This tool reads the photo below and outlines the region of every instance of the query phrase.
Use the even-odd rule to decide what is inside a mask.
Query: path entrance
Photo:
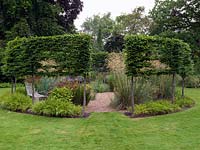
[[[95,100],[90,101],[86,109],[86,112],[90,113],[93,112],[110,112],[117,111],[111,107],[110,108],[110,104],[112,100],[114,97],[114,93],[112,92],[107,92],[105,93],[97,93],[95,99]]]

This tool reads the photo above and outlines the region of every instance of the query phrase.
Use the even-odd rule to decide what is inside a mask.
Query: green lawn
[[[43,117],[21,114],[0,110],[0,150],[44,150],[172,150],[200,150],[200,89],[187,89],[186,94],[195,99],[197,103],[195,107],[186,111],[168,115],[141,119],[131,119],[119,113],[94,113],[87,119],[64,119]]]

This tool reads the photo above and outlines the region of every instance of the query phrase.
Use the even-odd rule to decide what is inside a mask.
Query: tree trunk
[[[35,87],[34,89],[35,85],[34,75],[32,75],[32,103],[34,104],[35,97],[34,93],[35,95]]]
[[[12,77],[11,82],[11,92],[13,95],[14,91],[14,81]]]
[[[182,96],[184,99],[185,94],[185,90],[184,92],[185,86],[185,79],[186,78],[182,77]]]
[[[14,92],[16,92],[16,83],[17,81],[16,77],[14,77]]]
[[[173,73],[172,82],[172,100],[171,98],[172,102],[173,104],[175,100],[175,93],[176,81],[175,82],[176,73]]]
[[[135,94],[134,89],[135,81],[134,83],[134,78],[132,75],[131,80],[131,116],[135,115],[134,114],[134,92]]]
[[[86,102],[86,77],[84,77],[84,91],[83,104],[82,112],[82,116],[84,116],[85,112]]]

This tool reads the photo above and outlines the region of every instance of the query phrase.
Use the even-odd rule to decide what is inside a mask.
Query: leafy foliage
[[[33,113],[40,115],[48,116],[59,117],[77,117],[81,115],[81,108],[80,106],[76,106],[69,101],[63,101],[63,99],[61,99],[54,97],[50,97],[46,100],[38,103],[33,106]]]
[[[200,2],[197,0],[179,0],[175,1],[169,0],[162,1],[164,0],[157,0],[153,9],[151,12],[151,18],[152,16],[154,23],[155,21],[154,32],[160,33],[167,30],[176,31],[187,30],[185,29],[192,31],[190,30],[197,31],[199,28],[199,23],[200,25],[199,16],[199,12]]]
[[[32,103],[31,98],[30,98],[19,92],[17,92],[13,94],[8,93],[1,97],[0,100],[0,107],[3,107],[1,108],[9,110],[14,111],[21,112],[25,112],[32,107]]]
[[[103,14],[103,16],[97,15],[92,16],[94,17],[87,18],[83,24],[82,23],[83,32],[84,32],[91,35],[93,38],[93,49],[97,51],[102,51],[104,49],[103,45],[103,41],[107,41],[106,40],[112,33],[114,24],[114,20],[112,20],[111,15],[111,13],[106,13],[108,14]]]
[[[181,41],[177,39],[174,39],[155,37],[139,35],[133,36],[135,35],[129,35],[125,37],[126,59],[126,73],[127,75],[132,77],[131,84],[132,110],[132,114],[134,110],[134,92],[135,94],[134,85],[134,77],[136,77],[142,75],[149,75],[153,73],[163,73],[163,69],[162,71],[158,70],[152,65],[152,61],[157,59],[162,63],[166,64],[169,68],[169,69],[165,66],[164,71],[169,73],[173,75],[172,78],[172,93],[171,97],[172,103],[174,102],[175,98],[175,90],[176,84],[175,80],[176,74],[180,74],[183,77],[187,76],[190,71],[192,68],[191,54],[191,50],[188,44]],[[183,85],[182,92],[182,96],[184,96],[184,83]]]
[[[51,93],[49,97],[52,97],[54,99],[59,99],[65,101],[70,101],[68,102],[72,101],[73,95],[72,91],[68,88],[66,87],[62,87],[64,88],[55,88]]]
[[[26,75],[47,74],[45,75],[66,74],[75,74],[75,75],[88,73],[87,72],[89,68],[90,52],[90,37],[86,35],[75,35],[67,35],[47,37],[38,37],[26,38],[16,39],[8,43],[6,54],[5,65],[6,71],[4,72],[8,75],[12,75],[16,76],[21,75],[21,76]],[[46,63],[42,64],[42,62],[48,62],[49,59],[54,63]]]
[[[149,17],[144,14],[145,8],[143,7],[137,7],[131,12],[133,13],[127,14],[123,14],[117,17],[116,20],[116,26],[114,30],[115,33],[119,33],[124,35],[128,33],[129,34],[147,34],[149,33],[149,29],[151,24],[151,19],[150,21]]]
[[[176,104],[171,104],[170,102],[166,100],[158,101],[153,101],[142,104],[136,105],[135,108],[135,115],[138,116],[151,116],[158,115],[167,114],[179,111],[182,109],[186,108],[190,108],[190,107],[194,106],[195,102],[190,98],[186,97],[184,98],[180,98],[178,97],[175,103]]]
[[[125,62],[126,66],[126,74],[129,76],[138,76],[143,74],[148,71],[143,69],[146,68],[151,67],[151,63],[149,62],[154,58],[152,57],[154,53],[153,50],[155,50],[152,43],[155,39],[152,37],[145,36],[141,35],[127,35],[125,38],[125,48],[126,58]]]
[[[169,101],[163,100],[161,101],[154,101],[143,104],[137,105],[135,107],[135,115],[138,116],[151,116],[158,115],[167,114],[179,111],[182,109],[177,105],[175,104],[171,104]]]
[[[114,22],[111,18],[111,13],[106,13],[108,14],[103,14],[102,18],[100,15],[94,15],[93,17],[89,18],[88,17],[82,25],[83,31],[91,35],[96,39],[98,34],[99,34],[99,29],[101,29],[102,35],[102,39],[104,39],[108,38],[111,34],[113,29],[114,23]]]
[[[189,108],[194,106],[195,105],[195,101],[192,99],[188,97],[183,97],[185,98],[178,97],[176,100],[175,105],[176,103],[179,107],[184,108]]]
[[[18,36],[21,37],[27,37],[33,35],[42,36],[46,36],[63,34],[67,32],[74,32],[74,27],[73,23],[77,16],[82,10],[83,5],[80,0],[56,0],[58,1],[50,0],[49,1],[43,0],[28,0],[24,1],[20,0],[9,0],[11,1],[4,0],[0,0],[0,19],[1,17],[0,26],[0,39],[6,40],[13,39]]]
[[[106,61],[108,57],[108,53],[106,52],[95,52],[97,53],[92,53],[91,56],[91,65],[93,70],[99,72],[105,72],[107,71],[107,67],[106,66],[107,62]]]
[[[107,39],[107,40],[104,46],[104,50],[110,53],[111,52],[122,52],[124,48],[124,36],[119,34],[115,34],[113,35]]]

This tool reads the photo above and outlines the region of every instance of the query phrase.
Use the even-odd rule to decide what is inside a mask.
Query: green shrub
[[[10,110],[13,111],[21,112],[25,112],[32,107],[32,102],[31,98],[28,98],[30,97],[24,95],[24,94],[17,92],[13,94],[10,94],[8,93],[0,98],[0,106],[4,109]]]
[[[164,100],[160,101],[151,102],[147,103],[147,108],[149,116],[150,115],[155,115],[168,114],[174,112],[180,111],[181,109],[178,105],[174,104],[173,105],[170,101]]]
[[[77,105],[83,105],[84,91],[84,85],[80,84],[77,82],[64,82],[60,84],[59,83],[60,88],[56,88],[51,92],[50,97],[53,97],[59,99],[64,99],[69,101],[73,101],[71,102]],[[91,87],[88,85],[86,85],[86,104],[90,103],[89,102],[93,97]]]
[[[66,87],[61,87],[63,88],[55,88],[51,93],[49,97],[51,97],[55,99],[61,99],[65,101],[72,101],[73,95],[72,90]]]
[[[163,101],[153,101],[143,104],[135,105],[135,115],[138,116],[152,116],[157,115],[168,114],[174,112],[180,111],[181,109],[178,105],[174,104],[170,104],[172,103],[166,100],[161,100]],[[131,109],[130,107],[129,110]]]
[[[179,107],[184,108],[189,108],[195,105],[195,101],[192,99],[188,97],[185,97],[183,98],[180,97],[176,99],[175,104],[177,104]]]
[[[32,109],[33,113],[40,115],[48,116],[61,117],[77,117],[81,115],[81,107],[79,106],[74,105],[72,102],[68,101],[63,101],[63,99],[58,99],[54,97],[50,97],[45,101],[43,101],[35,104]]]
[[[79,86],[72,90],[73,94],[72,102],[77,105],[83,105],[84,91],[84,85],[79,85]],[[86,105],[88,105],[88,104],[92,98],[91,88],[88,84],[86,87]]]
[[[138,115],[145,115],[149,114],[147,105],[145,104],[141,104],[139,105],[135,105],[135,114]],[[129,108],[129,112],[131,112],[131,108]]]
[[[143,104],[135,105],[135,113],[134,111],[135,116],[151,116],[158,115],[167,114],[180,111],[181,109],[188,108],[194,106],[195,102],[191,98],[185,97],[187,98],[176,98],[176,100],[174,104],[173,105],[170,101],[166,100],[153,101],[149,102]],[[128,108],[128,111],[131,111],[131,108]]]
[[[110,88],[108,84],[104,83],[102,82],[104,81],[93,81],[95,82],[91,82],[92,90],[93,88],[94,92],[98,93],[109,92],[110,90]]]

